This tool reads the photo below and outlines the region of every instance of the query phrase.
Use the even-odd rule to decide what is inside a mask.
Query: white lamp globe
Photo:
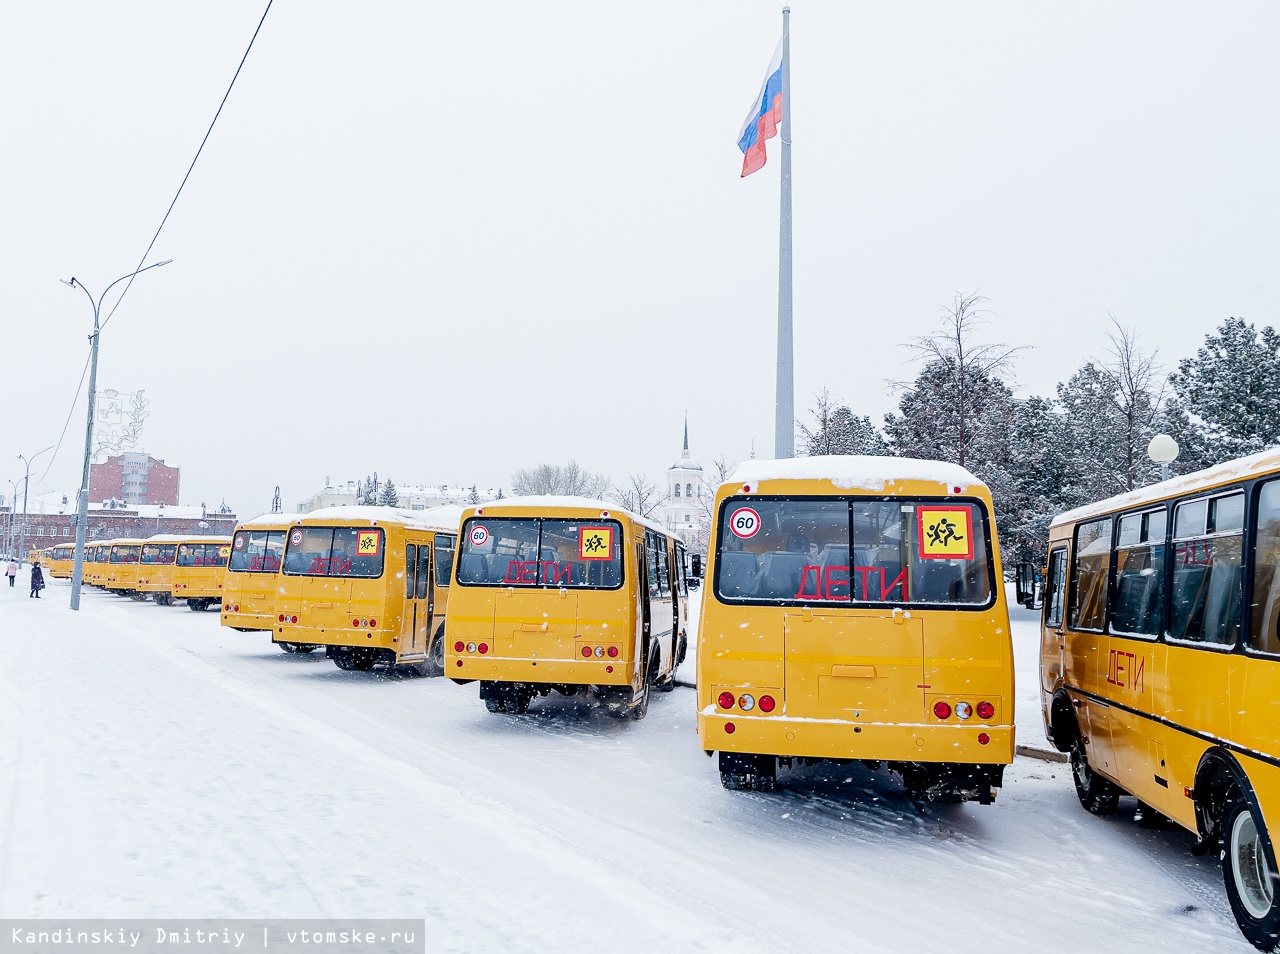
[[[1150,441],[1147,449],[1150,459],[1157,463],[1168,464],[1178,457],[1180,450],[1178,443],[1170,436],[1166,434],[1157,434]]]

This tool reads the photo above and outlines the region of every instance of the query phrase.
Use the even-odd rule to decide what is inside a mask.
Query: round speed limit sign
[[[301,530],[294,530],[291,537],[291,541],[293,545],[299,545],[302,543],[303,535]]]
[[[735,536],[745,539],[752,537],[758,533],[761,524],[759,514],[749,507],[742,507],[732,513],[729,520],[730,529]]]
[[[475,547],[483,546],[487,541],[490,535],[484,526],[476,526],[471,530],[470,537],[471,544]]]

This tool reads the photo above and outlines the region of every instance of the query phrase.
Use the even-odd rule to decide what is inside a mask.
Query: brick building
[[[147,538],[160,534],[202,534],[230,536],[237,524],[237,515],[224,510],[217,512],[201,507],[157,505],[104,505],[89,503],[86,540],[121,538]],[[75,516],[74,505],[54,513],[46,509],[31,509],[27,515],[24,533],[22,511],[11,512],[7,506],[0,506],[0,550],[6,549],[5,542],[13,541],[12,551],[24,557],[32,549],[42,549],[59,544],[75,544]]]
[[[177,505],[179,493],[180,470],[146,454],[129,452],[110,458],[101,463],[91,464],[89,492],[90,501],[98,502],[119,500],[131,505]]]

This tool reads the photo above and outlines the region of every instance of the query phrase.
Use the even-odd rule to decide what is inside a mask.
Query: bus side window
[[[417,561],[417,546],[413,544],[406,544],[405,592],[405,599],[413,599],[415,591],[415,568]]]
[[[1255,560],[1249,641],[1252,650],[1273,654],[1280,654],[1280,480],[1272,480],[1261,487],[1256,512]]]
[[[1048,568],[1048,591],[1044,599],[1045,613],[1045,626],[1056,629],[1061,627],[1063,620],[1063,614],[1066,578],[1066,548],[1057,548],[1050,553]]]
[[[416,599],[428,599],[429,593],[431,548],[425,544],[419,547],[416,593]]]
[[[1112,539],[1112,518],[1080,524],[1077,528],[1071,568],[1071,600],[1069,621],[1072,629],[1100,632],[1104,630],[1108,581]]]
[[[449,587],[451,580],[455,548],[455,538],[451,535],[436,534],[435,542],[436,587]]]
[[[1175,511],[1170,638],[1217,645],[1235,645],[1242,619],[1243,493],[1179,504]]]

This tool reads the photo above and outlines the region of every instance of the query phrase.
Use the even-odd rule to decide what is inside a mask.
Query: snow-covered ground
[[[81,613],[67,609],[68,583],[54,580],[39,602],[26,598],[25,569],[15,590],[0,582],[0,917],[425,917],[429,951],[799,951],[1249,951],[1230,918],[1216,861],[1189,855],[1190,836],[1178,830],[1143,830],[1124,812],[1108,820],[1087,816],[1078,805],[1065,766],[1019,757],[995,805],[915,808],[890,774],[834,765],[806,771],[776,794],[726,793],[696,740],[692,690],[659,695],[641,724],[618,723],[569,699],[541,700],[522,718],[490,715],[472,685],[338,670],[321,656],[285,656],[263,636],[220,628],[217,617],[85,591]],[[1035,622],[1024,614],[1015,625],[1023,742],[1043,737],[1035,703]]]

